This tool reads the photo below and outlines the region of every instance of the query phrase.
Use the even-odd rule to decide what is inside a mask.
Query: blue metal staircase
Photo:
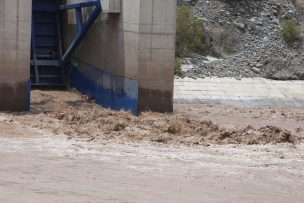
[[[33,0],[32,27],[32,39],[31,62],[31,82],[32,86],[66,86],[65,73],[65,66],[71,56],[99,15],[101,11],[101,7],[100,0],[93,0],[79,3],[67,4],[63,4],[62,1],[56,0]],[[61,20],[60,15],[61,11],[69,10],[74,8],[77,22],[77,33],[74,39],[66,49],[63,48],[62,35]],[[95,7],[85,23],[82,17],[82,8],[86,7]]]

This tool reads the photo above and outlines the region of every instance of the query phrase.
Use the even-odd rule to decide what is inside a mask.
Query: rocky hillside
[[[304,56],[302,39],[302,35],[298,41],[291,44],[286,42],[282,36],[282,22],[291,19],[299,23],[300,33],[304,33],[304,17],[303,10],[297,6],[294,1],[290,0],[178,0],[179,6],[185,5],[191,7],[193,15],[204,20],[206,26],[211,32],[211,42],[215,47],[212,55],[221,60],[208,60],[207,56],[202,56],[194,53],[184,60],[184,67],[187,67],[185,75],[189,77],[210,77],[210,76],[243,78],[244,77],[262,77],[285,80],[290,79],[304,79]],[[221,42],[220,36],[225,36],[226,43]]]

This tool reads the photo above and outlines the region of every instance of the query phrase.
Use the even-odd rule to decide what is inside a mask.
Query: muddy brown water
[[[32,109],[30,113],[25,114],[5,115],[10,118],[12,123],[16,123],[26,126],[47,130],[51,133],[58,134],[63,134],[72,138],[86,138],[92,141],[108,140],[129,141],[139,142],[144,141],[167,144],[182,145],[235,144],[274,144],[286,142],[296,144],[300,142],[303,137],[304,109],[298,109],[288,110],[284,109],[241,109],[230,107],[205,105],[195,106],[191,105],[187,106],[177,105],[173,114],[164,114],[148,112],[143,113],[137,117],[127,112],[117,112],[102,108],[82,95],[74,91],[41,91],[37,90],[32,92]],[[285,123],[289,123],[288,127]]]
[[[42,130],[21,128],[8,124],[0,123],[0,180],[1,202],[303,202],[304,178],[304,148],[302,144],[297,146],[288,144],[255,146],[229,146],[223,145],[196,148],[152,145],[148,143],[144,144],[126,143],[94,143],[81,140],[68,140],[62,136],[48,135]]]

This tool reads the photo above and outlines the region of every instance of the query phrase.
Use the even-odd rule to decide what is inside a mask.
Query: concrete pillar
[[[31,33],[31,0],[0,0],[0,110],[11,111],[21,111],[29,109],[30,91],[29,81],[30,75],[30,55]]]
[[[163,112],[170,112],[173,108],[173,82],[175,43],[175,32],[176,0],[121,0],[120,13],[103,13],[88,34],[77,50],[72,59],[73,67],[71,73],[72,84],[81,91],[93,97],[99,103],[107,107],[118,109],[124,108],[135,113],[148,110]],[[65,18],[64,29],[66,46],[70,42],[75,34],[76,27],[74,13],[70,11]],[[88,9],[84,14],[84,19],[90,10]],[[69,2],[76,2],[76,0],[69,0]]]
[[[169,112],[173,110],[173,89],[175,54],[175,36],[176,28],[175,30],[176,14],[176,1],[172,0],[141,0],[139,24],[139,36],[138,59],[138,70],[137,77],[139,81],[139,108],[141,111],[145,110],[149,110],[163,112]]]

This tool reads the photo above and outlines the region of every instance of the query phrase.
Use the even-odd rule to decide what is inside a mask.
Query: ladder
[[[95,0],[77,3],[65,4],[58,0],[33,0],[32,25],[31,67],[31,82],[32,86],[66,86],[65,66],[69,59],[99,15],[101,11],[101,5],[100,0]],[[69,46],[65,50],[63,46],[62,35],[62,28],[60,15],[61,11],[70,10],[75,9],[77,28],[77,33]],[[83,20],[82,15],[82,7],[94,7],[94,9],[86,21]]]

